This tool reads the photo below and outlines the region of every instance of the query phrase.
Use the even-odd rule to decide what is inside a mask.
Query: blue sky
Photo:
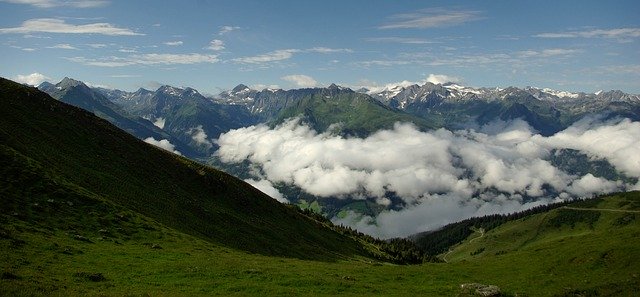
[[[327,1],[206,1],[24,0],[0,0],[0,76],[35,84],[45,79],[55,82],[67,76],[92,84],[127,90],[143,87],[153,89],[162,84],[193,87],[204,93],[214,94],[242,83],[259,88],[267,86],[286,88],[321,86],[335,83],[346,86],[379,86],[400,81],[423,82],[433,73],[439,78],[477,87],[536,86],[571,91],[621,90],[640,94],[640,1]]]

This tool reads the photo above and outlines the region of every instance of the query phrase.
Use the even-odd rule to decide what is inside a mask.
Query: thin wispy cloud
[[[18,4],[24,4],[29,5],[40,8],[70,7],[79,8],[92,8],[103,7],[109,4],[109,1],[99,0],[77,0],[73,1],[67,0],[62,1],[54,0],[0,0],[0,2],[4,2]]]
[[[363,40],[370,42],[390,43],[413,44],[433,44],[440,43],[442,42],[428,40],[419,38],[415,38],[395,37],[375,37],[373,38],[366,38]]]
[[[238,30],[241,28],[237,26],[233,26],[225,25],[226,26],[221,26],[219,31],[218,34],[220,35],[224,35],[233,31]]]
[[[338,48],[316,47],[305,49],[285,49],[277,50],[267,53],[254,56],[244,57],[233,59],[232,61],[237,63],[252,64],[262,64],[287,60],[291,58],[298,53],[318,53],[322,54],[343,53],[352,53],[353,50],[346,48]]]
[[[115,36],[122,35],[126,36],[145,35],[126,28],[120,28],[108,23],[95,23],[79,25],[65,23],[65,20],[49,18],[41,18],[39,19],[31,19],[23,22],[20,27],[6,28],[0,28],[0,34],[19,34],[42,33],[75,34],[97,34]]]
[[[107,47],[109,45],[105,44],[97,43],[91,43],[93,44],[88,44],[86,45],[92,48],[98,49]]]
[[[613,39],[624,42],[639,38],[640,36],[640,28],[617,28],[613,29],[595,29],[579,31],[555,32],[543,33],[535,35],[533,37],[544,38],[600,38]]]
[[[118,49],[118,52],[127,53],[136,53],[137,51],[137,49],[133,48],[122,48]]]
[[[482,19],[482,14],[480,11],[466,10],[459,10],[440,8],[434,8],[430,9],[425,9],[410,13],[398,14],[389,17],[389,22],[377,28],[381,29],[423,29],[461,25],[465,23]]]
[[[165,45],[170,46],[178,46],[183,45],[183,41],[170,41],[168,42],[164,42]]]
[[[220,51],[225,49],[225,45],[223,41],[218,39],[213,39],[206,48],[207,49],[214,51]]]
[[[640,64],[636,64],[632,65],[614,65],[601,67],[604,71],[612,73],[619,73],[634,74],[639,75],[640,73]]]
[[[77,50],[79,49],[69,44],[57,44],[46,48],[57,49],[62,49],[73,50]]]
[[[546,49],[539,51],[532,50],[522,51],[518,52],[517,55],[523,58],[545,58],[557,56],[570,56],[580,52],[579,50],[558,48],[551,49]]]
[[[421,52],[403,53],[394,58],[383,60],[370,60],[354,62],[353,65],[364,68],[381,67],[390,67],[408,65],[441,66],[469,67],[487,65],[529,65],[535,62],[536,64],[545,63],[553,63],[563,59],[571,57],[583,52],[579,49],[555,48],[547,49],[533,49],[515,52],[448,55],[443,53]]]
[[[232,61],[239,63],[252,64],[259,64],[272,62],[286,60],[292,58],[293,54],[298,52],[301,50],[293,49],[281,49],[283,50],[278,50],[263,54],[254,56],[244,57],[233,59]]]
[[[336,48],[318,47],[314,47],[303,51],[305,52],[320,53],[328,54],[329,53],[352,53],[353,51],[352,49],[344,48]]]
[[[126,57],[109,57],[98,59],[94,59],[82,57],[76,57],[66,58],[67,60],[89,66],[108,67],[120,67],[138,65],[184,65],[188,64],[215,63],[219,61],[217,55],[205,55],[196,53],[184,54],[167,54],[152,53],[148,54],[133,55]]]

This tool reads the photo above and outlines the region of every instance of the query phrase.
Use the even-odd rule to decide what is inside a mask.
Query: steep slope
[[[21,164],[32,164],[38,174],[23,181],[5,171],[1,189],[9,191],[2,194],[4,213],[21,213],[27,196],[40,205],[47,205],[47,199],[66,199],[66,192],[82,194],[148,218],[165,226],[212,243],[246,251],[270,255],[328,260],[363,254],[359,245],[286,207],[246,184],[228,175],[148,145],[87,112],[55,100],[34,88],[29,88],[2,78],[0,82],[0,143],[2,147],[4,168],[17,167]]]
[[[48,83],[41,84],[38,88],[47,93],[54,98],[66,103],[89,111],[113,124],[123,130],[141,139],[152,137],[157,140],[167,139],[171,143],[176,146],[178,151],[188,156],[194,156],[194,151],[180,141],[160,129],[147,120],[137,116],[130,114],[119,106],[111,102],[102,94],[96,91],[79,81],[68,78],[64,78],[62,81],[55,85]]]

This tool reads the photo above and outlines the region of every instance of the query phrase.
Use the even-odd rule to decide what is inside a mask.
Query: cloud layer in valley
[[[221,147],[217,154],[223,162],[238,163],[247,160],[260,169],[259,176],[272,184],[294,185],[315,196],[360,199],[371,199],[382,205],[390,205],[392,198],[402,199],[402,209],[385,211],[375,218],[354,214],[337,222],[354,226],[365,232],[382,237],[404,236],[438,227],[450,222],[476,215],[512,212],[561,199],[586,196],[625,189],[640,188],[640,184],[627,184],[588,174],[572,175],[554,166],[548,159],[558,149],[579,150],[592,159],[605,159],[619,171],[634,179],[640,177],[640,123],[627,120],[600,123],[594,119],[586,119],[550,137],[539,136],[525,121],[501,122],[493,123],[478,130],[449,131],[444,129],[422,132],[412,125],[399,123],[391,130],[381,130],[365,138],[347,138],[329,133],[318,133],[295,118],[273,128],[261,125],[233,130],[220,136],[216,143]]]

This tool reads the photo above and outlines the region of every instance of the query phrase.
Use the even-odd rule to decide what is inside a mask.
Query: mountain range
[[[255,170],[250,163],[229,164],[221,161],[216,153],[218,146],[216,139],[222,134],[231,130],[258,124],[265,124],[273,127],[295,116],[319,133],[327,131],[345,137],[366,137],[381,129],[392,129],[396,122],[409,122],[423,132],[443,128],[451,130],[476,128],[497,121],[523,120],[544,137],[553,135],[587,116],[598,116],[603,119],[620,117],[640,121],[640,96],[617,91],[590,93],[575,93],[539,88],[472,88],[453,83],[437,84],[431,83],[391,86],[373,91],[363,88],[356,91],[333,84],[325,88],[310,88],[286,90],[278,89],[255,90],[243,84],[214,96],[204,96],[195,89],[163,86],[154,91],[142,89],[132,92],[90,87],[79,81],[66,78],[54,85],[46,82],[37,87],[57,99],[90,111],[140,139],[224,170],[244,179],[253,179]],[[383,210],[403,208],[404,204],[391,191],[387,196],[392,203],[385,207],[369,199],[345,199],[341,197],[319,197],[308,193],[296,186],[280,184],[276,187],[291,203],[304,207],[313,202],[316,211],[330,218],[342,216],[351,211],[374,217]],[[618,171],[605,160],[591,158],[579,151],[563,149],[555,151],[549,163],[570,174],[584,175],[594,173],[596,177],[634,181]]]
[[[76,80],[65,78],[58,84],[42,83],[39,88],[60,100],[91,111],[140,138],[154,137],[158,140],[166,139],[187,155],[196,158],[206,158],[216,150],[214,139],[229,130],[261,123],[277,124],[290,117],[300,116],[316,130],[322,132],[331,127],[340,127],[335,132],[345,135],[366,136],[380,129],[392,127],[394,122],[410,122],[425,130],[441,128],[456,129],[476,127],[498,120],[522,119],[545,136],[552,135],[588,115],[603,115],[608,118],[623,117],[640,121],[640,96],[617,91],[590,93],[575,93],[530,87],[522,88],[473,88],[452,83],[438,84],[427,82],[423,85],[391,86],[382,90],[370,91],[362,87],[356,91],[333,84],[329,87],[285,90],[273,89],[254,90],[242,84],[214,96],[204,96],[194,89],[163,86],[154,91],[143,89],[131,92],[101,88],[92,88]]]
[[[21,296],[72,295],[148,295],[165,294],[188,295],[292,295],[379,294],[383,295],[476,296],[492,292],[490,296],[634,296],[639,285],[637,240],[640,199],[638,192],[622,193],[579,202],[555,204],[508,216],[496,215],[462,221],[412,238],[420,249],[406,240],[379,241],[353,230],[335,225],[314,213],[278,203],[240,180],[207,166],[150,146],[91,113],[59,101],[36,89],[0,78],[0,295]],[[396,265],[404,263],[420,263],[425,260],[440,262],[417,265]]]
[[[467,124],[477,124],[482,125],[497,119],[508,120],[519,118],[523,119],[544,135],[551,135],[565,128],[586,115],[605,114],[609,117],[625,117],[634,120],[640,119],[640,96],[616,91],[589,93],[575,93],[530,87],[521,89],[516,87],[500,88],[471,88],[452,83],[438,85],[428,82],[423,85],[398,86],[388,87],[381,91],[374,92],[364,89],[359,90],[367,93],[388,105],[421,117],[439,119],[441,124],[445,127],[455,129],[463,127]]]

